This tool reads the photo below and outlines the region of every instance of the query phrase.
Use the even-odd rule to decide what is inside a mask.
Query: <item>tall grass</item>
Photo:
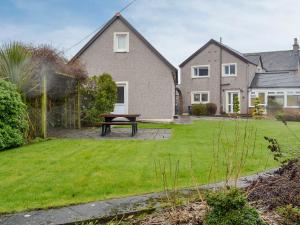
[[[219,124],[218,129],[215,133],[212,146],[213,156],[213,162],[210,168],[209,174],[209,178],[212,182],[216,181],[217,174],[222,173],[225,178],[225,186],[236,186],[238,179],[242,173],[244,169],[249,155],[254,153],[256,145],[256,138],[257,130],[254,126],[250,124],[248,120],[244,121],[242,120],[236,119],[234,124],[233,135],[229,135],[228,133],[230,130],[226,128],[223,120]]]

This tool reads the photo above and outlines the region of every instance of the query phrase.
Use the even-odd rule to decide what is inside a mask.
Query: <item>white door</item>
[[[117,86],[117,100],[114,109],[113,114],[127,114],[128,112],[128,86],[127,82],[116,82]]]
[[[227,92],[226,93],[226,113],[234,113],[233,107],[234,105],[234,98],[237,97],[238,97],[240,103],[240,92],[238,91],[229,91]]]

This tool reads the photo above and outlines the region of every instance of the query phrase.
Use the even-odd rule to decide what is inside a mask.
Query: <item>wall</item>
[[[128,81],[129,99],[128,113],[140,113],[142,119],[148,119],[171,120],[173,117],[175,109],[175,86],[172,74],[171,69],[156,56],[122,21],[118,19],[80,56],[80,60],[85,64],[89,75],[98,75],[105,72],[110,73],[115,81]],[[113,36],[114,32],[129,32],[129,53],[117,53],[113,52]]]
[[[181,68],[181,83],[180,88],[182,92],[183,96],[184,106],[184,112],[187,112],[188,106],[192,105],[191,104],[191,91],[210,91],[210,102],[215,103],[218,108],[218,113],[220,113],[220,47],[214,44],[211,44]],[[222,77],[222,107],[225,112],[225,91],[230,90],[240,90],[241,104],[241,113],[245,115],[248,111],[247,103],[248,105],[248,97],[247,90],[253,76],[256,70],[256,65],[248,64],[231,54],[223,49],[222,52],[222,63],[237,63],[237,76],[233,77]],[[196,65],[210,65],[210,77],[206,78],[191,78],[191,67]]]

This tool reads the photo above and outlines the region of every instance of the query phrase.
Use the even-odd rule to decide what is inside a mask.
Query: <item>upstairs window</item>
[[[231,63],[229,64],[223,64],[222,68],[223,72],[223,74],[222,72],[223,76],[227,77],[230,76],[235,76],[237,75],[236,71],[237,73],[237,64],[235,63]]]
[[[202,65],[198,66],[192,66],[192,72],[191,70],[192,78],[194,78],[209,77],[210,75],[210,66],[208,65]]]
[[[114,52],[129,52],[129,33],[127,32],[115,32],[114,35]]]

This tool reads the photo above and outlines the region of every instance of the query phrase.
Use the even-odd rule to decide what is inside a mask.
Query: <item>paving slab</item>
[[[68,138],[77,139],[84,138],[110,140],[108,139],[127,140],[154,140],[169,139],[171,136],[171,129],[139,129],[135,136],[131,137],[131,128],[124,128],[112,127],[111,133],[106,136],[102,137],[100,128],[93,128],[71,129],[62,129],[64,128],[49,129],[48,136],[58,138]]]
[[[159,209],[162,207],[161,200],[165,198],[165,193],[161,192],[157,193],[153,193],[123,198],[92,202],[83,204],[64,207],[60,208],[40,210],[2,215],[0,217],[0,225],[48,225],[69,224],[73,224],[79,222],[93,220],[97,219],[102,220],[106,218],[112,218],[118,216],[134,214],[145,211]],[[272,176],[277,169],[273,169],[264,172],[240,178],[237,183],[237,187],[242,188],[246,188],[254,181],[262,177]],[[200,186],[201,189],[217,189],[223,187],[226,183],[222,182]],[[186,188],[179,191],[183,195],[194,193],[196,189],[192,188]]]

